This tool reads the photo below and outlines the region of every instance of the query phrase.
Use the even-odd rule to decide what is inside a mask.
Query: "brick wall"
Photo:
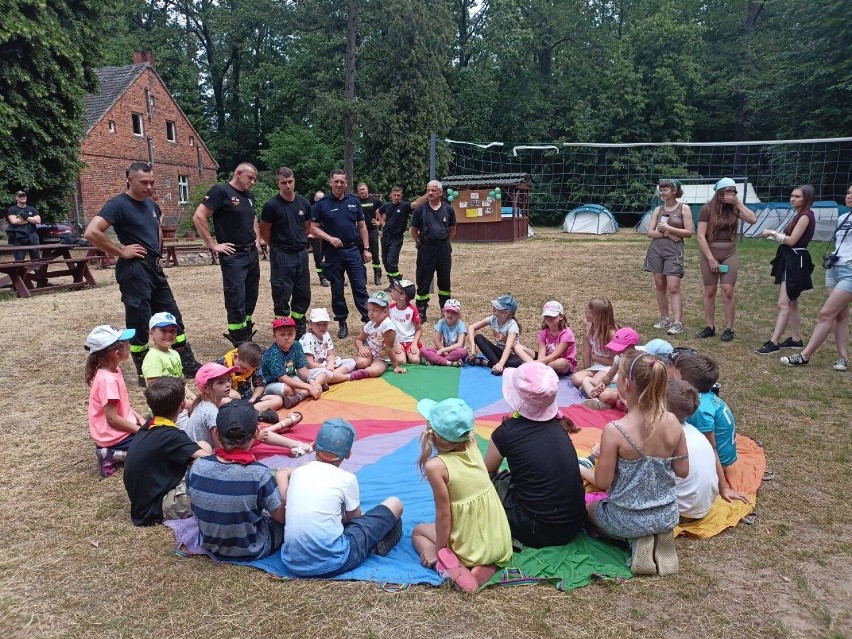
[[[125,170],[134,161],[149,162],[149,137],[153,149],[156,190],[166,223],[173,223],[183,215],[192,215],[188,204],[179,203],[179,176],[187,176],[190,191],[200,184],[211,185],[216,181],[216,163],[157,75],[152,69],[146,68],[116,103],[92,129],[81,143],[81,159],[86,165],[79,177],[81,215],[86,223],[99,212],[105,202],[125,190]],[[132,116],[135,112],[142,116],[143,136],[134,135]],[[175,142],[167,140],[167,121],[174,122]],[[146,87],[153,100],[150,119],[146,101]],[[199,152],[203,169],[199,171]],[[114,123],[114,132],[110,131],[110,122]]]

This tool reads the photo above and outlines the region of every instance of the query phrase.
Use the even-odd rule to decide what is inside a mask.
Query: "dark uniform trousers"
[[[323,255],[323,251],[324,249],[322,240],[318,238],[314,238],[310,240],[316,272],[319,276],[323,277],[324,262]]]
[[[256,306],[259,290],[260,271],[258,251],[255,245],[249,247],[238,247],[233,255],[220,254],[219,259],[223,282],[224,302],[226,310],[229,330],[237,330],[246,326],[246,321],[252,317]]]
[[[383,234],[381,239],[382,253],[382,260],[385,270],[389,277],[396,279],[401,279],[401,275],[399,271],[399,260],[404,238],[404,234],[393,235]]]
[[[185,341],[182,317],[163,270],[157,263],[158,258],[152,254],[148,257],[130,260],[122,258],[118,259],[115,270],[115,277],[120,289],[122,302],[125,307],[125,322],[127,327],[135,329],[136,333],[131,340],[131,346],[135,346],[135,351],[143,351],[148,344],[149,332],[149,320],[154,313],[168,312],[175,316],[178,326],[178,344]]]
[[[338,250],[326,242],[324,249],[325,267],[324,272],[331,285],[333,315],[336,321],[344,321],[348,318],[349,310],[344,295],[344,271],[348,276],[355,304],[363,322],[368,321],[366,304],[368,297],[366,290],[366,269],[359,246],[352,244]]]
[[[421,241],[418,250],[416,262],[417,307],[422,308],[427,307],[430,297],[430,288],[433,276],[437,274],[440,309],[451,296],[452,245],[448,239],[436,241]]]
[[[379,231],[377,227],[368,228],[369,251],[371,252],[373,269],[380,271],[381,269],[379,246]]]
[[[8,241],[10,246],[18,246],[22,247],[40,245],[40,239],[38,233],[34,232],[21,232],[13,229],[10,223],[7,231]],[[18,251],[14,251],[14,261],[24,261],[27,252],[31,260],[40,260],[40,251],[37,249],[29,249],[28,251],[22,250]]]
[[[308,255],[305,249],[297,251],[282,248],[273,245],[270,250],[270,279],[275,317],[281,317],[291,315],[295,319],[303,319],[311,303],[311,292]]]

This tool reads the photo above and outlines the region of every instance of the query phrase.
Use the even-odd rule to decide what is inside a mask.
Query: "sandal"
[[[282,420],[279,420],[275,427],[273,427],[275,432],[281,433],[288,432],[301,422],[303,417],[301,413],[294,411]],[[277,427],[279,423],[281,426]]]
[[[448,548],[442,548],[437,552],[438,557],[436,565],[436,568],[440,575],[451,580],[458,588],[467,593],[474,593],[479,589],[479,584],[475,576],[465,567],[461,565],[457,556]]]
[[[309,443],[301,443],[297,446],[290,448],[291,457],[296,458],[309,454],[313,451],[313,446]]]

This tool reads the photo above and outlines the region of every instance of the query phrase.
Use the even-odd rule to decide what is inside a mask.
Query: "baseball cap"
[[[617,330],[612,340],[606,344],[606,348],[611,351],[616,353],[620,353],[627,349],[628,347],[637,345],[640,340],[639,333],[630,327],[624,327],[618,330]]]
[[[178,326],[178,322],[173,314],[166,312],[161,312],[153,315],[149,321],[149,329],[158,328],[163,328],[169,326]]]
[[[326,308],[315,308],[310,311],[309,317],[309,321],[314,322],[328,322],[332,321]]]
[[[457,299],[451,298],[445,302],[443,306],[443,310],[452,311],[458,313],[461,311],[461,304]]]
[[[514,313],[517,309],[517,302],[513,296],[509,294],[505,294],[491,301],[493,307],[497,310],[507,310]]]
[[[405,292],[407,298],[410,300],[414,298],[416,291],[414,283],[408,280],[401,279],[397,281],[397,285]]]
[[[317,434],[314,446],[315,450],[332,454],[338,459],[343,459],[350,453],[356,434],[354,427],[347,421],[341,418],[335,418],[323,422]]]
[[[645,344],[643,348],[646,353],[659,357],[668,361],[672,360],[672,356],[674,348],[668,341],[658,338],[656,338]]]
[[[243,444],[251,440],[257,432],[258,414],[253,405],[246,400],[238,399],[227,403],[219,408],[216,418],[216,425],[220,439],[228,443],[237,444]]]
[[[558,382],[558,376],[554,370],[541,362],[528,362],[517,368],[508,368],[504,370],[502,385],[503,396],[509,406],[526,418],[535,421],[548,421],[556,417],[559,411],[557,402]]]
[[[296,327],[296,323],[294,319],[289,316],[277,318],[272,321],[272,327],[273,331],[279,328],[288,327]]]
[[[557,301],[549,301],[544,304],[542,312],[542,316],[556,317],[559,315],[564,314],[564,309],[562,305]]]
[[[389,297],[387,293],[383,291],[377,291],[372,294],[368,299],[368,303],[373,303],[383,307],[387,307],[389,303]]]
[[[714,192],[724,188],[732,187],[736,187],[736,183],[733,179],[725,177],[719,180],[714,186]]]
[[[24,191],[20,190],[15,193],[16,198],[17,197],[21,196],[25,196],[28,194]]]
[[[122,329],[111,325],[101,325],[94,328],[87,337],[85,341],[85,349],[92,353],[101,351],[120,341],[125,341],[131,339],[136,333],[135,329],[126,328]]]
[[[198,388],[200,389],[211,380],[217,378],[230,374],[239,370],[237,367],[228,367],[214,362],[210,362],[205,364],[199,369],[195,375],[195,381]]]
[[[417,404],[417,411],[428,420],[432,430],[442,438],[450,442],[462,442],[467,440],[474,426],[474,414],[472,409],[464,400],[457,398],[451,398],[438,402],[424,397]]]

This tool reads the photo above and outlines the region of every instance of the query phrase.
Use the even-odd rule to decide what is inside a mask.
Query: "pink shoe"
[[[457,556],[448,548],[442,548],[437,553],[438,557],[436,568],[440,575],[451,580],[461,590],[468,593],[474,593],[479,589],[479,584],[476,577],[465,567],[461,565]]]

